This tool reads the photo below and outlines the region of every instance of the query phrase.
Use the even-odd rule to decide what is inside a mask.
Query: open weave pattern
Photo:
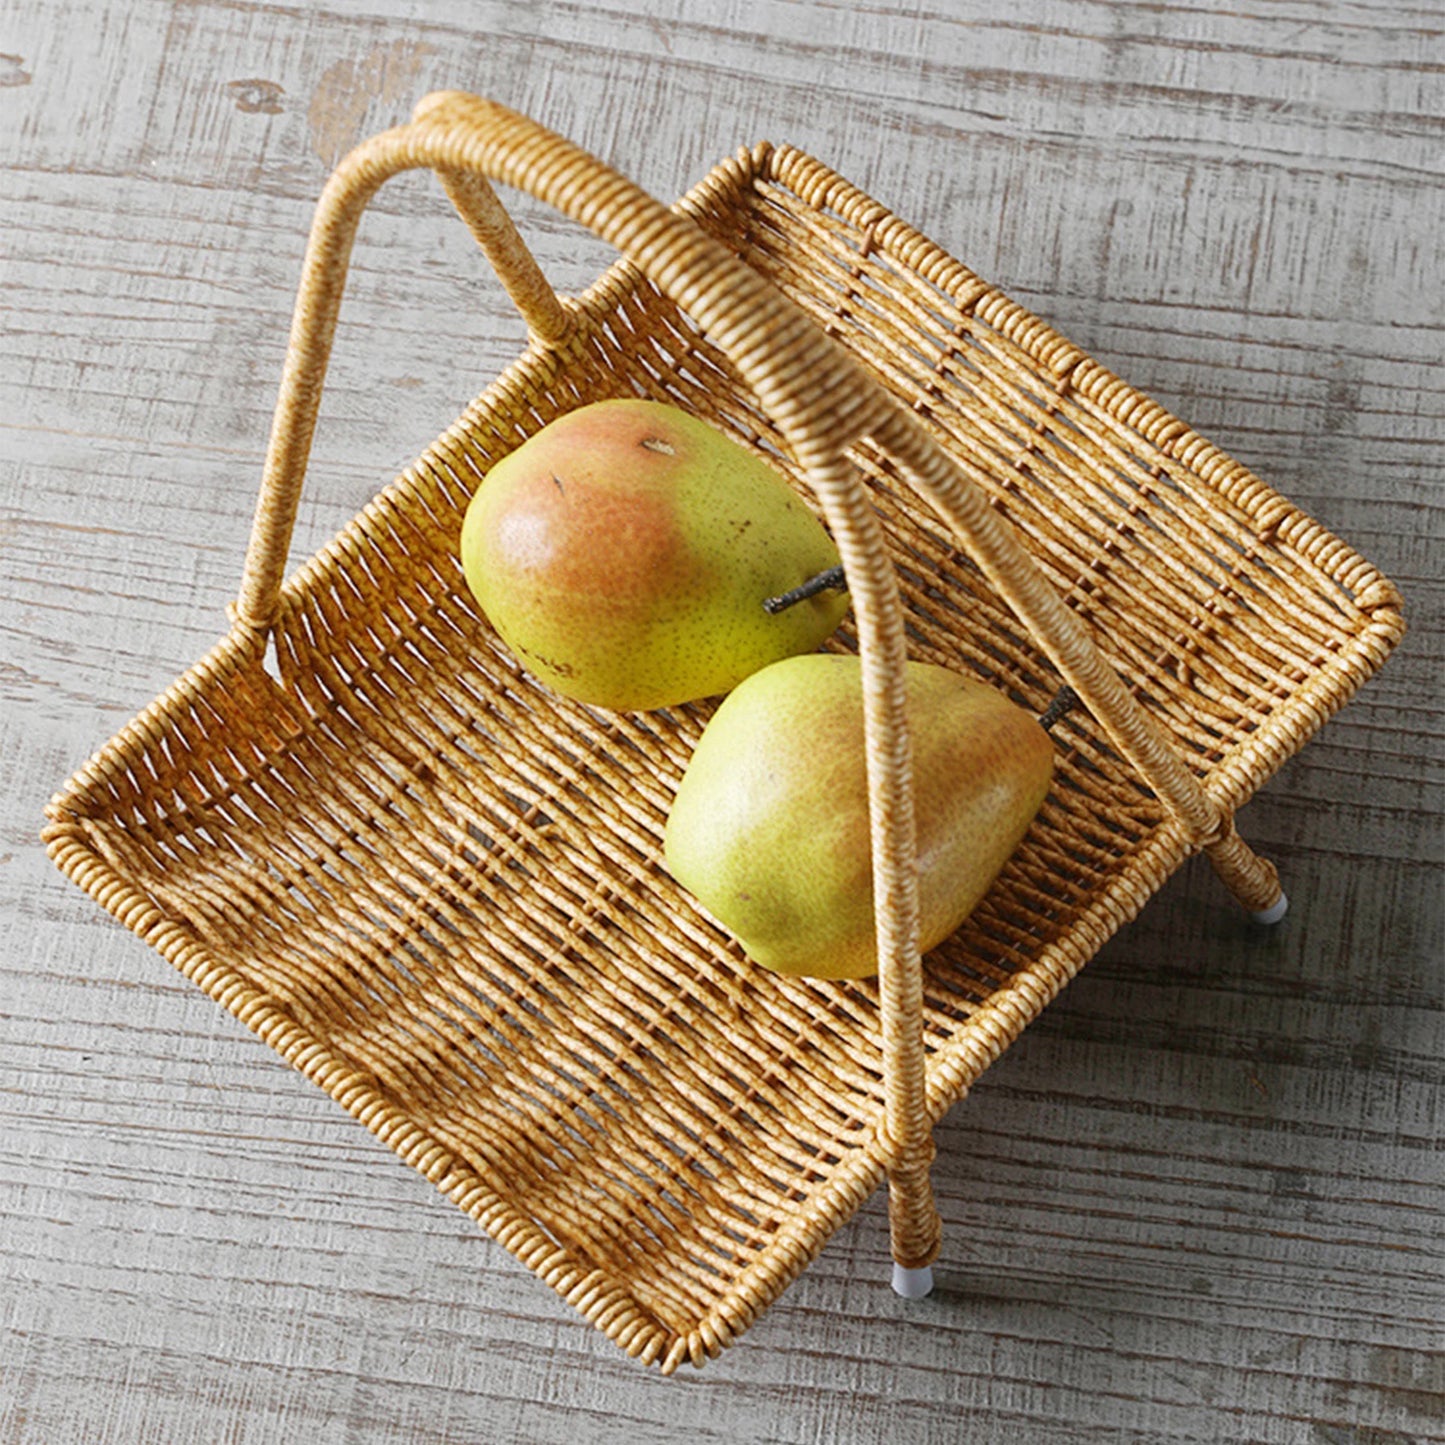
[[[82,770],[51,806],[48,846],[71,876],[345,1106],[628,1352],[669,1370],[729,1345],[809,1261],[882,1179],[880,1025],[876,986],[780,978],[760,972],[665,874],[660,843],[670,801],[711,704],[640,715],[605,714],[559,698],[525,676],[473,607],[455,556],[463,509],[490,465],[556,414],[613,395],[677,401],[797,473],[779,435],[724,357],[635,268],[621,262],[569,306],[577,324],[562,351],[533,348],[285,588],[270,671],[254,634],[236,630]],[[1220,807],[1230,814],[1376,669],[1400,634],[1398,596],[1380,574],[1240,466],[807,155],[760,145],[720,167],[680,205],[801,305],[963,462]],[[1084,712],[1060,722],[1057,783],[1024,844],[966,926],[925,960],[928,1115],[936,1120],[1196,846]],[[981,677],[1040,712],[1061,681],[1045,654],[882,449],[866,440],[851,455],[869,480],[904,596],[910,654]]]

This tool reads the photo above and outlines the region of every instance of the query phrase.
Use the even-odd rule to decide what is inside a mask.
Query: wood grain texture
[[[359,13],[259,4],[0,0],[0,1272],[0,1442],[746,1441],[1230,1441],[1381,1445],[1445,1439],[1445,1252],[1442,1248],[1442,519],[1445,35],[1436,5],[1253,0],[1224,10],[1087,0],[844,5],[825,0],[654,0],[593,4],[373,0]],[[218,636],[237,585],[309,213],[336,155],[443,85],[484,92],[533,115],[670,198],[739,145],[767,137],[811,150],[1217,442],[1359,549],[1404,589],[1412,632],[1381,676],[1241,814],[1241,830],[1279,865],[1296,908],[1280,931],[1259,935],[1236,917],[1207,867],[1190,865],[1094,962],[940,1128],[937,1184],[946,1232],[938,1293],[910,1307],[887,1290],[887,1222],[876,1198],[739,1346],[702,1373],[663,1380],[632,1365],[353,1122],[55,873],[35,838],[44,801],[78,763]],[[386,189],[363,225],[296,539],[297,561],[323,543],[516,352],[523,330],[435,185],[410,177]],[[560,289],[584,285],[609,257],[540,207],[517,206],[524,233]]]

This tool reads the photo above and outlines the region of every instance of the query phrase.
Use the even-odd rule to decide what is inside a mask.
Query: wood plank
[[[478,0],[370,0],[359,11],[258,3],[58,0],[9,10],[0,45],[0,1036],[0,1445],[77,1441],[558,1442],[1240,1442],[1383,1445],[1445,1440],[1445,1264],[1440,1247],[1442,998],[1441,497],[1445,48],[1438,6],[1355,0],[1246,0],[1228,8],[1049,0],[959,6],[822,0]],[[1402,583],[1413,630],[1382,675],[1242,812],[1241,829],[1279,863],[1296,907],[1281,930],[1263,935],[1238,919],[1206,866],[1193,862],[1093,962],[940,1128],[936,1182],[947,1233],[936,1296],[910,1307],[888,1291],[884,1201],[875,1197],[735,1350],[669,1382],[630,1363],[387,1150],[53,871],[35,837],[44,800],[80,760],[219,636],[237,583],[310,210],[335,156],[441,85],[492,93],[611,160],[671,198],[737,146],[766,137],[813,151],[1246,463]],[[435,186],[417,176],[388,185],[364,223],[295,544],[297,561],[327,540],[516,352],[523,330]],[[510,197],[545,270],[564,290],[583,286],[610,257],[571,223]]]

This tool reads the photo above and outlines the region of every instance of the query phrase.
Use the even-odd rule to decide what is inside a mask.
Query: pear
[[[459,543],[466,582],[494,628],[525,668],[558,692],[582,702],[622,711],[659,708],[720,694],[771,661],[817,648],[836,628],[848,609],[846,593],[827,591],[780,611],[767,611],[763,603],[838,563],[838,553],[823,526],[777,469],[708,423],[670,404],[620,398],[584,406],[555,419],[490,469],[468,507]]]
[[[664,851],[670,872],[759,964],[778,972],[824,978],[863,978],[877,971],[860,661],[854,656],[824,653],[778,661],[749,677],[726,697],[708,723],[681,780],[666,825]],[[906,664],[906,695],[913,750],[921,949],[926,952],[954,932],[974,908],[1019,843],[1048,792],[1053,770],[1053,744],[1044,726],[993,688],[939,666],[912,661]]]

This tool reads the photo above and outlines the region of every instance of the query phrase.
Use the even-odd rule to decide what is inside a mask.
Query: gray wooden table
[[[1246,0],[1229,7],[1075,0],[637,0],[387,0],[313,10],[236,0],[0,0],[0,1071],[0,1443],[100,1442],[896,1442],[1235,1441],[1362,1445],[1445,1439],[1441,1130],[1441,501],[1445,20],[1425,0]],[[44,800],[88,754],[217,638],[236,588],[310,208],[336,157],[441,86],[478,90],[532,114],[671,198],[737,146],[766,138],[810,149],[1198,428],[1356,546],[1403,587],[1413,631],[1384,672],[1245,812],[1246,834],[1280,864],[1295,908],[1277,932],[1241,922],[1206,867],[1189,867],[1093,963],[939,1130],[938,1193],[947,1231],[936,1296],[907,1306],[888,1291],[883,1201],[875,1199],[739,1345],[705,1370],[666,1380],[631,1363],[347,1116],[52,870],[36,839]],[[298,559],[328,539],[517,351],[523,331],[436,187],[418,176],[390,186],[365,222],[298,530]],[[521,224],[559,286],[580,287],[610,258],[555,217],[522,204]]]

